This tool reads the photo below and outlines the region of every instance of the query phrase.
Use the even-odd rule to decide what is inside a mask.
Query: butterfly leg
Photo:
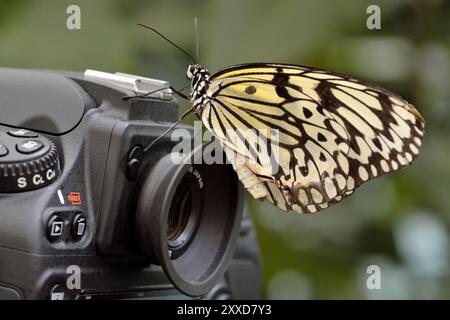
[[[288,204],[292,205],[294,201],[294,197],[289,186],[282,184],[283,183],[279,180],[275,180],[277,179],[273,178],[273,182],[276,184],[280,191],[283,195],[285,199]]]
[[[185,90],[188,86],[185,87],[180,90],[176,90],[171,86],[168,88],[166,87],[155,90],[141,95],[137,94],[132,96],[127,96],[123,97],[123,101],[124,100],[145,99],[150,97],[154,93],[169,89],[170,89],[176,94],[182,98],[188,100],[190,98],[181,91]]]

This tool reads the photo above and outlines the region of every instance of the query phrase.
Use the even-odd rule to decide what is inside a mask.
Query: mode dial
[[[9,130],[4,127],[0,127],[0,193],[12,193],[28,191],[38,189],[47,186],[56,180],[60,175],[60,161],[56,147],[53,142],[43,136],[31,131],[23,129],[13,129]]]

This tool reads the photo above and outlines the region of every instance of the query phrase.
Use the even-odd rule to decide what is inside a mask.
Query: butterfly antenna
[[[186,55],[192,60],[195,65],[196,63],[196,61],[193,56],[169,39],[157,30],[155,28],[139,23],[137,25],[148,29],[152,31],[168,42],[172,45],[178,49]]]
[[[198,26],[198,20],[196,16],[194,19],[195,41],[196,55],[196,57],[197,60],[199,60],[199,43]]]
[[[190,108],[180,117],[180,119],[173,124],[158,137],[154,140],[144,149],[144,153],[145,153],[154,145],[161,139],[165,136],[179,124],[186,116],[194,111],[194,107]]]

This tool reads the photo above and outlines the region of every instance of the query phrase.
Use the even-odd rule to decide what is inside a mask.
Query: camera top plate
[[[44,71],[0,68],[0,124],[13,127],[24,128],[49,134],[56,135],[61,135],[67,133],[77,126],[84,114],[87,104],[90,99],[87,93],[75,82],[62,74],[52,73]]]

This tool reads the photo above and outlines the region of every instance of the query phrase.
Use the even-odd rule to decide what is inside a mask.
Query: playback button
[[[53,215],[49,220],[47,226],[47,236],[50,241],[56,241],[62,237],[64,230],[64,220],[60,217],[57,215]]]

